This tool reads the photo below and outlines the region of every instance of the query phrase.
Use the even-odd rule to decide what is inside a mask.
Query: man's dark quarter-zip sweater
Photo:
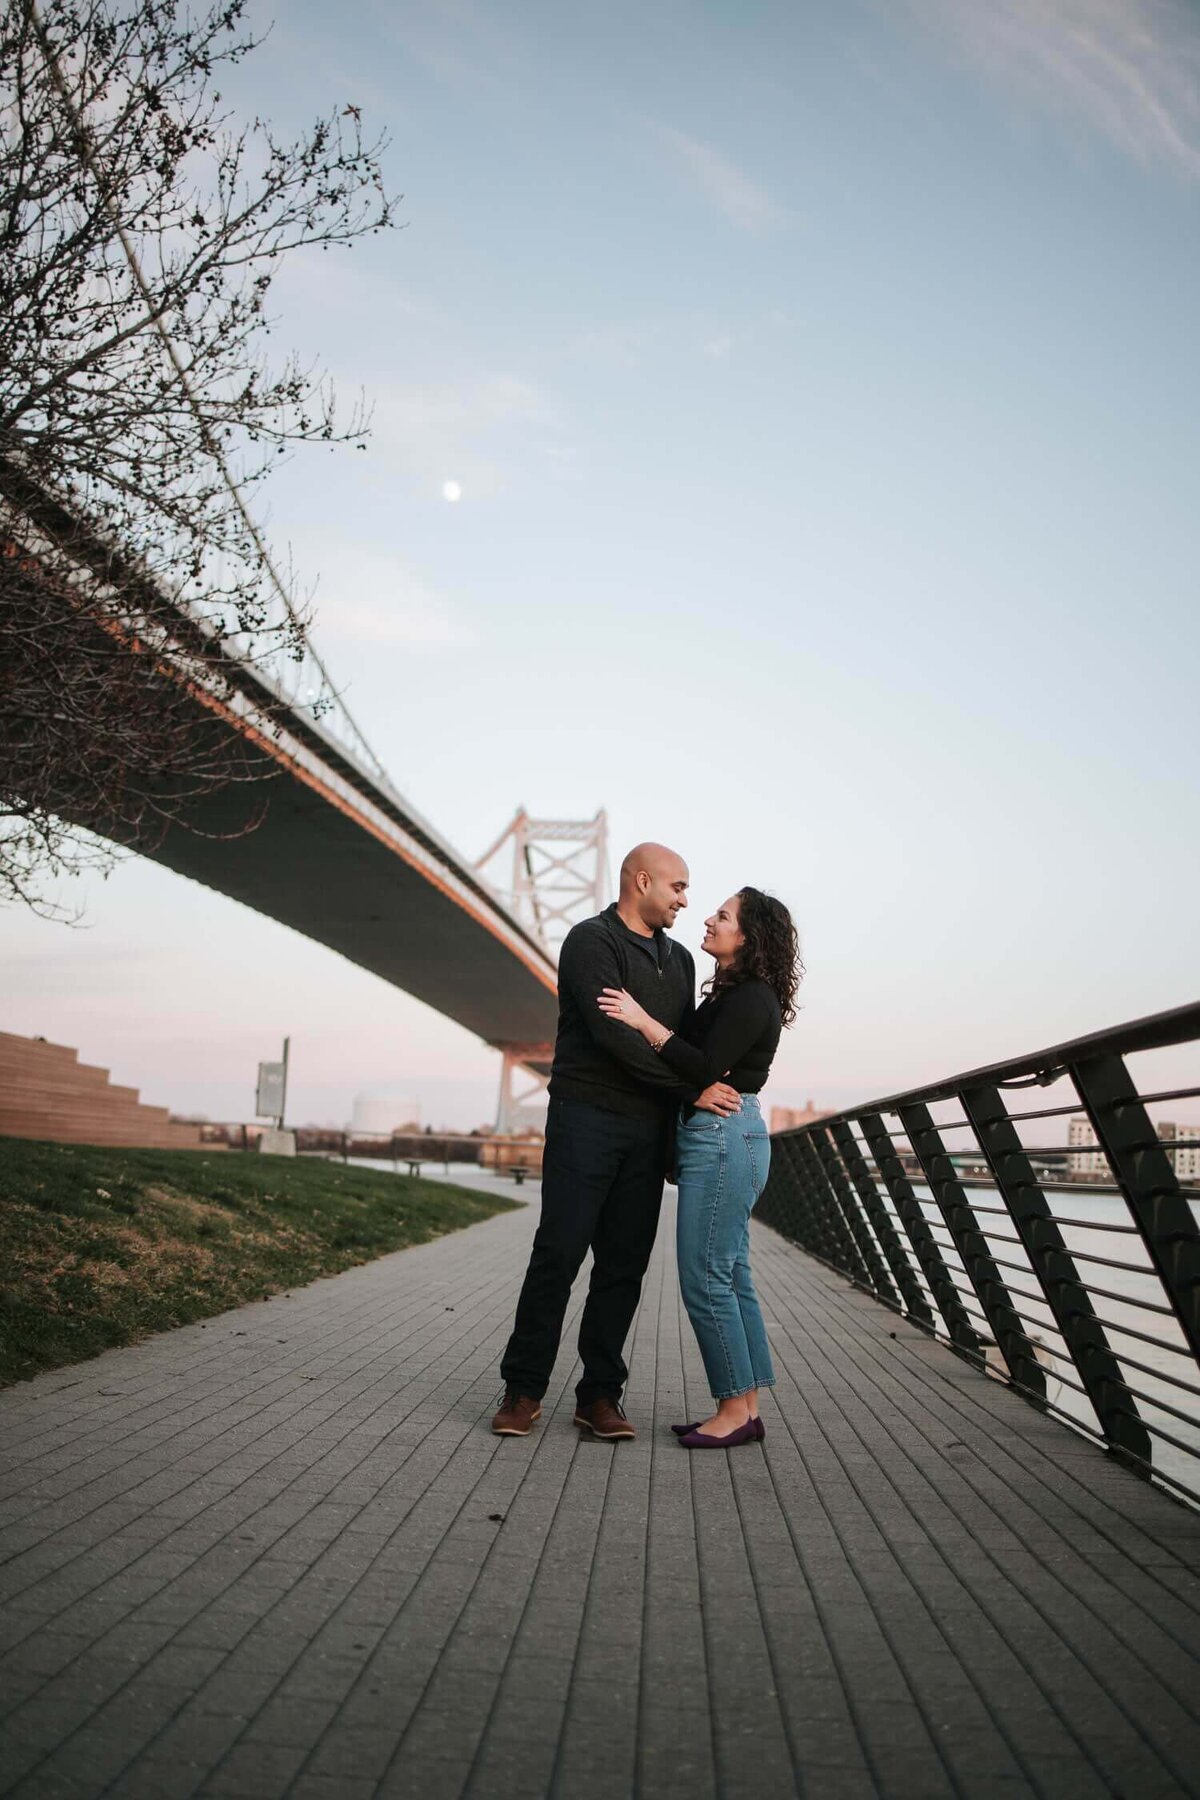
[[[657,1118],[698,1091],[670,1070],[637,1032],[604,1014],[596,1003],[603,988],[625,988],[653,1018],[674,1031],[687,1031],[695,1012],[695,973],[692,955],[660,929],[651,937],[642,937],[625,926],[614,903],[600,914],[573,927],[563,943],[558,964],[559,1020],[549,1091],[551,1098],[587,1103],[605,1110],[636,1117]]]

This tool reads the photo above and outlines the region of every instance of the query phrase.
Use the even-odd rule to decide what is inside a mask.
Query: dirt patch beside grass
[[[290,1288],[511,1209],[517,1202],[431,1181],[324,1162],[229,1152],[122,1150],[45,1144],[0,1137],[0,1384],[9,1383]]]

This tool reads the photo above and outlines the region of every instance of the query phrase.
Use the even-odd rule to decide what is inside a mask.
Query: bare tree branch
[[[220,0],[196,14],[178,0],[0,0],[0,897],[42,907],[45,882],[60,873],[108,865],[116,853],[103,834],[148,844],[216,784],[262,779],[267,759],[250,753],[234,767],[227,739],[195,704],[195,692],[222,693],[232,651],[245,661],[303,655],[306,625],[242,496],[292,443],[362,443],[368,420],[359,406],[343,421],[327,381],[293,357],[273,366],[262,354],[270,287],[283,257],[301,248],[348,245],[395,222],[380,166],[385,140],[364,141],[357,106],[343,106],[288,143],[261,120],[234,125],[214,81],[257,47],[242,23],[246,0]],[[184,616],[202,626],[182,657],[157,653]],[[246,829],[260,805],[247,801]]]

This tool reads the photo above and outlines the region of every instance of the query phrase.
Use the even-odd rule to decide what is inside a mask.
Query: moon
[[[443,498],[449,503],[455,504],[460,501],[462,494],[462,487],[458,481],[451,479],[444,482],[441,490]]]

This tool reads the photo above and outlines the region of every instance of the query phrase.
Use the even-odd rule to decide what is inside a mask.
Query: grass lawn
[[[0,1385],[35,1374],[339,1271],[395,1249],[418,1244],[515,1206],[517,1202],[436,1182],[325,1162],[232,1152],[123,1150],[0,1139]]]

